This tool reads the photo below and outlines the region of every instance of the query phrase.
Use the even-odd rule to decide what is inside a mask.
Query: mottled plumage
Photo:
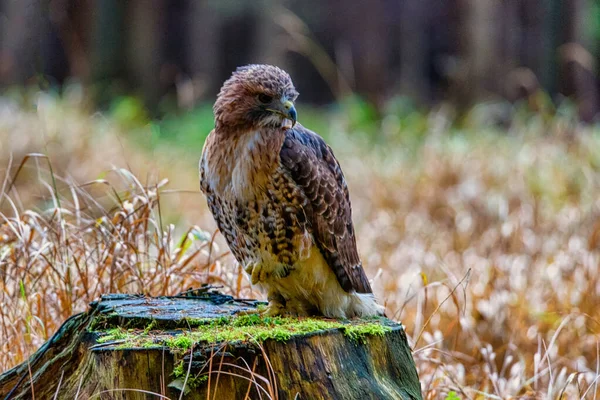
[[[252,282],[266,289],[269,297],[269,314],[289,313],[298,315],[321,314],[332,317],[348,317],[381,314],[383,309],[374,301],[371,288],[357,253],[348,190],[342,171],[330,148],[321,137],[296,123],[296,113],[292,103],[298,95],[288,74],[276,67],[263,65],[240,67],[222,87],[214,107],[215,128],[207,138],[200,163],[201,187],[207,198],[210,209],[234,256],[251,276]]]

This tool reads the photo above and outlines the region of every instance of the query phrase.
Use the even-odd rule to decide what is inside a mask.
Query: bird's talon
[[[260,310],[256,309],[251,309],[239,310],[235,312],[235,316],[254,315],[258,315],[262,317],[272,317],[284,315],[285,311],[285,306],[281,302],[275,301],[269,301],[269,305]]]
[[[251,280],[252,284],[256,284],[262,280],[262,273],[264,268],[263,268],[262,264],[255,264],[251,273]]]
[[[270,275],[270,270],[269,272],[267,268],[261,268],[259,279],[259,281],[265,282],[266,281],[267,281]]]
[[[245,272],[251,276],[256,265],[256,263],[251,262],[244,266],[244,268]]]
[[[290,273],[291,269],[287,266],[283,265],[267,266],[267,267],[259,263],[255,263],[250,266],[248,266],[246,270],[251,276],[251,280],[252,284],[256,284],[260,282],[265,282],[269,280],[271,276],[278,278],[282,278],[287,277]]]
[[[279,278],[284,278],[290,275],[291,269],[290,267],[283,265],[285,266],[280,266],[276,271],[276,276]]]
[[[278,302],[269,302],[269,304],[261,313],[262,316],[270,317],[274,317],[283,315],[285,311],[285,306],[282,304]]]

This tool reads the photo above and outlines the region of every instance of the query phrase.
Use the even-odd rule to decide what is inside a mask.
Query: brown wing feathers
[[[287,131],[285,140],[280,152],[281,162],[307,197],[307,204],[303,205],[309,226],[317,244],[325,259],[333,270],[342,288],[347,291],[354,290],[359,293],[372,293],[371,288],[360,262],[356,246],[351,216],[351,208],[347,186],[340,167],[331,150],[321,138],[298,124],[295,128]]]

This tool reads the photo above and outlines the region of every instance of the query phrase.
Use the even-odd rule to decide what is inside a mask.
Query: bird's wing
[[[302,191],[307,199],[304,209],[308,223],[316,243],[328,264],[333,270],[342,288],[348,292],[353,290],[359,293],[371,293],[372,290],[361,264],[357,250],[351,214],[351,207],[347,185],[339,164],[330,148],[321,137],[296,123],[295,128],[287,130],[285,139],[280,152],[281,164]]]

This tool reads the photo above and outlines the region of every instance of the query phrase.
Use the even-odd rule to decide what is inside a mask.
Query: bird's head
[[[278,67],[267,65],[248,65],[243,67],[239,67],[223,85],[215,103],[213,109],[217,126],[230,130],[249,130],[263,127],[282,128],[290,128],[296,123],[297,115],[294,104],[298,94],[288,74]]]

